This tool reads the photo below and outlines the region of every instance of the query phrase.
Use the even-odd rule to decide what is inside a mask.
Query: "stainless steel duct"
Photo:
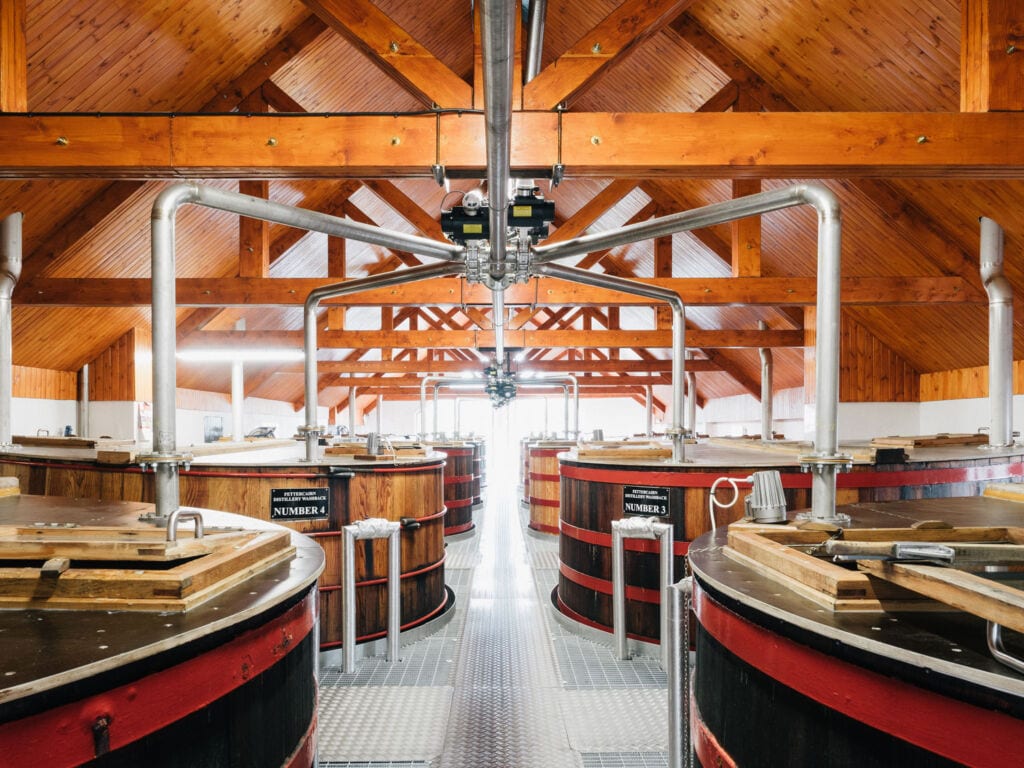
[[[566,394],[564,402],[564,413],[565,435],[566,439],[577,437],[580,432],[579,418],[580,402],[579,386],[577,377],[571,374],[553,374],[549,375],[537,375],[528,379],[516,380],[517,387],[541,386],[547,383],[559,383],[563,385],[563,390]],[[569,403],[566,385],[571,385],[572,389],[573,405],[572,428],[570,432],[569,407]]]
[[[84,364],[80,370],[78,376],[79,385],[78,387],[79,393],[77,427],[77,434],[80,436],[88,436],[90,427],[89,424],[89,410],[90,404],[89,381],[89,364]]]
[[[653,434],[653,403],[654,397],[652,384],[646,387],[645,410],[645,432],[646,436],[651,437]]]
[[[1012,412],[1013,386],[1013,317],[1012,288],[1003,271],[1004,261],[1004,233],[1000,225],[988,217],[980,217],[980,275],[989,299],[989,392],[990,418],[989,447],[1005,447],[1013,444]]]
[[[541,67],[547,0],[530,0],[528,11],[528,33],[527,48],[524,72],[524,82],[528,83],[538,75]]]
[[[23,213],[17,212],[11,214],[0,221],[0,450],[12,447],[13,375],[12,298],[14,289],[21,274],[22,260],[22,235]]]
[[[816,342],[816,402],[818,410],[813,454],[802,458],[804,464],[812,473],[812,517],[816,519],[835,519],[835,479],[838,468],[849,464],[849,459],[838,453],[837,423],[839,380],[840,273],[841,253],[841,214],[838,200],[827,188],[814,184],[800,184],[730,200],[563,242],[533,247],[535,272],[541,275],[544,264],[553,260],[623,245],[792,207],[806,205],[814,206],[818,217],[818,252]],[[676,376],[673,369],[673,386],[678,382],[681,393],[682,375]]]
[[[481,0],[481,40],[484,86],[485,130],[489,217],[491,276],[499,282],[505,275],[506,236],[511,154],[511,120],[514,50],[514,31],[516,4],[505,0]]]
[[[773,357],[771,348],[763,347],[759,349],[761,365],[761,441],[772,441],[774,436],[773,427]],[[759,330],[767,330],[767,324],[763,321],[759,321]]]
[[[686,400],[687,410],[685,426],[685,430],[695,439],[697,434],[696,425],[697,393],[696,378],[694,371],[688,370],[686,373]]]
[[[356,430],[355,417],[356,403],[357,387],[353,386],[349,386],[349,437],[354,439]]]
[[[683,383],[685,372],[685,308],[678,294],[670,290],[611,275],[591,272],[577,268],[543,262],[535,267],[535,274],[559,278],[597,287],[602,287],[666,302],[670,305],[673,314],[672,333],[672,424],[668,431],[672,440],[674,462],[685,462],[685,451],[682,419],[684,406],[683,393]]]
[[[166,188],[156,199],[151,213],[152,263],[153,398],[154,423],[153,454],[139,457],[139,461],[155,468],[155,519],[164,520],[179,506],[178,466],[191,458],[176,452],[175,397],[176,392],[175,263],[175,223],[177,211],[183,205],[194,204],[245,216],[455,262],[464,251],[460,246],[362,224],[318,212],[287,206],[264,199],[190,183],[182,183]],[[317,299],[436,276],[455,274],[463,268],[458,263],[427,267],[418,267],[383,276],[383,283],[369,278],[347,282],[332,294],[327,286],[319,292]],[[307,400],[307,427],[315,430],[316,412],[316,330],[315,317],[311,328],[306,330],[306,355],[307,397],[312,374],[314,398],[312,404]],[[307,456],[316,449],[316,433],[311,446],[307,432]],[[314,344],[307,344],[311,331]]]

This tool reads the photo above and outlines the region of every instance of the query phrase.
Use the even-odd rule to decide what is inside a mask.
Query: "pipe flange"
[[[326,431],[326,427],[322,425],[302,425],[297,427],[297,432],[303,435],[313,434],[316,435],[323,435]]]
[[[187,470],[195,457],[190,453],[153,453],[138,455],[137,461],[143,471],[154,471],[158,465],[172,464],[178,466],[182,466]]]
[[[838,527],[846,527],[850,525],[851,521],[851,517],[844,513],[836,513],[830,517],[817,517],[811,512],[802,512],[796,514],[794,519],[799,522],[814,522],[837,526]]]
[[[803,472],[814,471],[823,471],[827,468],[833,468],[837,471],[842,472],[848,471],[852,468],[853,462],[852,456],[840,454],[826,456],[810,454],[797,457]]]

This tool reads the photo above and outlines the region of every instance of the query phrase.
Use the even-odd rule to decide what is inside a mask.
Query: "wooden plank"
[[[240,216],[238,220],[239,233],[238,254],[238,275],[242,277],[269,278],[270,258],[270,223],[264,220]],[[265,180],[242,180],[239,184],[239,193],[265,199],[269,199],[269,182]]]
[[[731,257],[732,276],[737,277],[746,277],[759,276],[761,272],[761,216],[751,216],[731,222]],[[732,184],[732,195],[734,199],[759,193],[761,189],[761,181],[756,179],[733,179]]]
[[[27,79],[26,13],[26,0],[3,0],[0,4],[0,112],[28,112]]]
[[[987,435],[979,433],[954,433],[950,434],[923,435],[919,436],[892,436],[876,437],[871,440],[871,445],[877,447],[901,447],[909,449],[919,447],[966,446],[987,444],[989,439]]]
[[[964,0],[962,8],[961,46],[962,60],[961,83],[961,110],[965,112],[985,112],[993,110],[1024,110],[1024,43],[1024,36],[1021,31],[1024,20],[1020,3],[1013,0]]]
[[[386,73],[429,106],[433,104],[445,108],[468,108],[472,106],[472,90],[470,86],[400,27],[373,3],[368,0],[303,0],[330,27],[344,36],[373,60]]]
[[[865,572],[963,611],[997,623],[1018,632],[1024,632],[1024,591],[977,575],[946,567],[864,560],[857,564]]]
[[[576,450],[579,458],[627,458],[631,459],[654,458],[666,458],[672,456],[672,447],[641,446],[629,446],[625,445],[613,446],[594,446],[589,444]]]
[[[674,290],[688,306],[725,306],[737,304],[756,306],[793,305],[810,306],[816,303],[816,280],[812,277],[764,277],[756,278],[635,278],[638,282]],[[177,306],[301,306],[311,290],[338,282],[336,278],[218,278],[217,291],[211,291],[209,277],[177,279]],[[17,291],[12,299],[15,305],[78,306],[150,306],[152,286],[147,278],[35,278],[30,290]],[[867,305],[961,303],[965,302],[964,279],[957,277],[848,277],[841,280],[843,305]],[[370,306],[393,305],[420,306],[491,305],[490,291],[481,285],[467,285],[457,278],[436,278],[411,284],[365,291],[323,302],[325,306]],[[650,306],[650,298],[551,278],[541,278],[506,288],[506,305],[557,307],[569,305]]]
[[[958,568],[964,568],[981,564],[1013,563],[1024,562],[1024,546],[1006,543],[960,543],[936,541],[927,543],[941,544],[950,548],[954,553],[953,565]],[[893,547],[900,539],[896,538],[885,541],[875,542],[840,540],[828,540],[823,543],[823,551],[829,555],[849,555],[855,557],[876,557],[887,558],[893,554]]]
[[[692,4],[693,0],[626,0],[594,27],[582,35],[577,43],[539,73],[523,90],[523,108],[529,110],[548,110],[570,101],[594,82],[604,70],[666,25]]]

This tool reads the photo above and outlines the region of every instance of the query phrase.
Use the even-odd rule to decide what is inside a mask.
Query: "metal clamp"
[[[667,638],[670,631],[668,601],[673,579],[674,529],[672,525],[659,522],[654,517],[634,517],[612,521],[612,578],[613,628],[617,658],[624,660],[629,659],[625,604],[624,543],[625,538],[656,539],[660,541],[659,564],[661,660],[663,668],[667,669],[669,664],[669,645]]]
[[[389,539],[387,585],[387,642],[386,661],[391,662],[399,660],[399,651],[401,604],[400,584],[401,570],[401,543],[400,539],[401,523],[380,518],[368,518],[343,527],[342,576],[342,672],[349,673],[355,671],[356,622],[355,541],[360,540],[385,538]]]
[[[169,515],[167,522],[166,542],[177,542],[177,531],[178,525],[181,520],[193,520],[195,525],[194,539],[202,539],[204,535],[204,524],[202,516],[200,512],[193,510],[187,511],[182,508],[178,508]]]

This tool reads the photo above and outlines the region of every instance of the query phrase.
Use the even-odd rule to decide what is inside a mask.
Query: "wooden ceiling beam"
[[[1024,63],[1018,55],[1022,20],[1020,4],[1009,0],[964,0],[961,4],[961,112],[983,112],[999,110],[1024,110]]]
[[[443,108],[470,108],[472,104],[472,87],[463,80],[369,0],[303,0],[330,27],[341,34],[366,55],[388,75],[429,107],[435,104]]]
[[[603,387],[615,385],[632,386],[662,386],[671,384],[671,376],[667,373],[660,375],[633,376],[625,375],[608,375],[597,378],[577,377],[577,382],[581,389],[591,387]],[[422,378],[414,375],[404,376],[382,376],[350,376],[336,378],[332,386],[344,387],[355,386],[361,391],[365,388],[372,387],[421,387]],[[532,379],[526,378],[518,378],[519,383],[530,383]],[[480,378],[480,387],[484,387],[485,381]]]
[[[1024,113],[869,113],[865,112],[569,113],[562,115],[562,161],[576,177],[634,178],[641,176],[732,178],[931,177],[954,178],[1024,178]],[[0,114],[0,177],[115,178],[306,178],[427,177],[436,158],[436,118],[432,115],[317,115],[301,116],[179,115],[125,116]],[[517,113],[513,115],[512,168],[545,169],[558,157],[558,116],[550,113]],[[441,114],[441,163],[450,168],[483,168],[485,152],[481,114]]]
[[[678,293],[686,304],[694,306],[748,305],[753,306],[787,306],[816,304],[816,279],[812,277],[724,278],[635,278],[640,283],[667,288]],[[312,289],[339,282],[333,278],[219,278],[202,277],[177,279],[177,306],[301,306]],[[28,305],[113,307],[120,306],[147,306],[152,302],[149,278],[36,278],[30,289],[15,291],[13,304]],[[841,299],[844,305],[959,304],[970,302],[964,279],[957,277],[901,277],[849,276],[841,279]],[[323,306],[427,305],[432,306],[491,305],[490,290],[481,285],[465,285],[460,278],[437,278],[414,283],[366,291],[325,301]],[[506,306],[562,307],[568,305],[620,306],[648,306],[651,300],[631,294],[550,278],[542,278],[539,287],[534,281],[510,286],[505,291]]]
[[[408,374],[416,373],[430,374],[465,373],[468,369],[465,362],[452,360],[365,361],[361,360],[343,361],[322,361],[318,362],[318,372],[323,373],[350,374],[381,374],[385,373]],[[570,367],[565,360],[537,360],[519,366],[519,370],[530,370],[538,372],[575,373],[671,373],[671,360],[664,359],[634,360],[621,360],[608,360],[575,361]],[[721,370],[715,363],[707,359],[687,360],[686,369],[697,372],[709,372]],[[289,363],[278,366],[277,371],[289,373],[303,373],[302,363]]]
[[[693,0],[626,0],[594,27],[582,35],[576,43],[557,59],[542,70],[523,90],[523,107],[528,110],[551,110],[562,104],[566,104],[596,82],[602,73],[692,5]]]
[[[379,330],[339,331],[320,330],[317,343],[319,349],[470,348],[494,348],[494,332],[473,330],[409,331]],[[509,331],[505,334],[508,347],[576,349],[586,347],[620,347],[670,348],[672,343],[671,330],[592,331],[585,335],[575,329],[533,331]],[[687,345],[694,347],[742,347],[747,348],[770,347],[802,347],[804,343],[803,331],[751,330],[695,330],[687,330]],[[303,331],[203,331],[193,336],[190,346],[196,348],[221,348],[263,345],[269,346],[300,347],[303,342]]]
[[[27,74],[28,70],[26,36],[26,0],[4,0],[0,5],[0,112],[28,112]]]

